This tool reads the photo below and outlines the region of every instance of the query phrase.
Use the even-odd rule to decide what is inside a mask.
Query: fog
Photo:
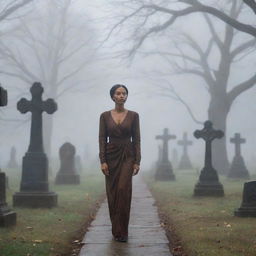
[[[190,158],[195,167],[201,168],[204,160],[204,140],[196,140],[193,135],[194,130],[203,128],[202,123],[208,119],[208,110],[210,97],[203,80],[191,75],[175,74],[175,63],[182,64],[178,58],[172,57],[173,63],[169,63],[163,56],[147,53],[159,50],[164,51],[168,50],[175,51],[175,43],[186,52],[195,56],[189,47],[180,43],[181,32],[187,33],[201,44],[202,48],[207,46],[207,38],[210,33],[207,24],[203,21],[202,14],[198,13],[177,20],[170,30],[152,35],[149,39],[144,42],[135,55],[130,58],[126,56],[135,39],[131,38],[131,26],[140,22],[139,18],[125,23],[105,40],[113,25],[132,9],[126,9],[126,1],[115,1],[115,4],[106,0],[88,1],[76,0],[67,14],[72,16],[78,27],[77,34],[73,34],[74,44],[86,39],[88,43],[85,48],[59,71],[63,75],[82,63],[84,67],[71,78],[66,80],[59,90],[55,99],[58,105],[58,110],[53,115],[53,130],[51,140],[51,159],[58,158],[59,147],[66,142],[72,143],[76,148],[77,154],[81,156],[84,166],[99,168],[98,153],[98,130],[100,113],[115,107],[109,95],[110,88],[117,83],[125,84],[129,90],[129,95],[125,107],[130,110],[138,112],[140,116],[142,155],[141,170],[146,171],[151,169],[158,157],[158,145],[162,143],[155,139],[156,135],[162,134],[164,128],[168,128],[170,133],[176,135],[178,139],[169,141],[169,156],[172,160],[172,150],[177,148],[179,158],[183,150],[176,142],[182,138],[184,132],[188,132],[188,138],[194,142],[188,149]],[[9,105],[1,108],[1,134],[0,163],[1,168],[5,167],[9,159],[10,150],[12,146],[16,146],[19,163],[29,146],[30,113],[22,114],[16,110],[17,101],[22,97],[31,98],[29,91],[30,84],[17,76],[11,76],[1,72],[1,85],[8,91]],[[234,145],[229,143],[230,138],[238,131],[247,143],[242,145],[242,155],[251,174],[256,172],[255,162],[256,156],[255,146],[256,142],[256,124],[255,113],[256,85],[237,97],[231,107],[227,120],[226,136],[229,162],[234,156]],[[31,25],[40,6],[45,7],[42,1],[37,1],[16,13],[13,18],[2,22],[0,29],[1,42],[7,44],[19,56],[25,56],[24,63],[29,63],[32,70],[40,79],[40,72],[37,73],[34,53],[24,47],[24,43],[18,36],[22,21],[26,20],[35,37],[39,37],[40,31],[36,31]],[[233,83],[238,84],[247,79],[255,72],[255,44],[241,61],[237,59],[230,75],[228,83],[228,89],[232,89]],[[192,113],[200,123],[196,123],[191,117],[185,105],[173,98],[173,94],[167,89],[170,84],[191,109]],[[10,72],[16,71],[9,59],[1,55],[0,62],[0,71]],[[217,49],[213,49],[209,61],[215,69],[220,58]],[[252,38],[242,33],[237,38],[234,45]],[[212,18],[221,36],[224,24],[216,19]],[[88,37],[83,34],[84,30],[79,30],[79,22],[88,26]],[[245,13],[241,18],[250,22],[254,19],[253,14]],[[43,98],[51,97],[51,93],[46,89]],[[44,122],[50,116],[44,112],[43,117]],[[60,6],[66,1],[57,1]],[[214,1],[221,5],[224,1]],[[150,1],[158,3],[166,1]],[[82,62],[87,59],[86,64]]]

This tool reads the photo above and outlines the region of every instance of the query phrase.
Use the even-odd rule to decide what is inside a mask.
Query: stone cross
[[[50,114],[54,113],[57,109],[57,105],[53,99],[49,99],[45,101],[42,100],[42,95],[44,90],[40,83],[36,82],[32,86],[30,90],[32,97],[30,101],[24,98],[21,99],[17,104],[17,109],[22,113],[32,112],[31,120],[30,141],[28,150],[22,160],[22,176],[20,188],[20,192],[16,192],[13,196],[13,205],[20,207],[38,207],[49,208],[57,206],[57,194],[49,191],[48,172],[48,160],[47,156],[44,152],[43,147],[42,116],[44,111]]]
[[[204,128],[201,130],[197,130],[194,132],[194,136],[197,138],[201,138],[206,142],[205,159],[205,167],[208,168],[212,168],[212,141],[217,138],[222,138],[224,135],[223,131],[219,130],[214,130],[212,126],[212,122],[208,120],[204,124]]]
[[[235,154],[236,156],[240,156],[241,154],[241,144],[245,143],[246,141],[245,139],[241,138],[240,133],[235,133],[234,137],[230,139],[230,142],[235,144]]]
[[[183,146],[183,153],[186,154],[187,154],[187,150],[188,146],[192,145],[193,144],[192,141],[188,140],[187,133],[188,132],[184,132],[183,136],[183,140],[179,140],[178,142],[178,146],[179,145]]]
[[[163,135],[157,135],[156,138],[157,139],[163,140],[163,146],[162,155],[162,159],[160,159],[164,162],[168,162],[168,141],[172,139],[176,139],[176,137],[177,136],[168,134],[168,128],[165,128],[164,131]]]
[[[26,100],[28,99],[22,98],[17,104],[17,109],[22,113],[27,113],[29,110],[32,114],[31,121],[30,139],[30,143],[29,147],[28,152],[43,152],[43,148],[42,125],[42,114],[44,111],[50,114],[54,113],[57,109],[57,105],[52,98],[45,101],[42,100],[42,95],[44,90],[40,83],[36,82],[37,83],[34,83],[30,90],[32,97],[31,101]]]

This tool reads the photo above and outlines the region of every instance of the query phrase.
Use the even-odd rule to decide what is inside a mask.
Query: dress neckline
[[[122,123],[123,125],[123,123],[126,119],[128,115],[129,111],[128,109],[127,112],[125,116],[122,121],[121,123],[120,121],[119,125],[114,119],[112,115],[112,111],[111,110],[109,111],[111,118],[115,124],[115,125],[120,126]]]

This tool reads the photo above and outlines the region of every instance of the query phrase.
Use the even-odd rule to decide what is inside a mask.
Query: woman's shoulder
[[[110,110],[106,111],[105,111],[100,114],[100,116],[105,116],[109,114],[110,112]]]
[[[131,115],[135,116],[139,116],[140,115],[136,112],[131,110],[127,110],[131,113]]]

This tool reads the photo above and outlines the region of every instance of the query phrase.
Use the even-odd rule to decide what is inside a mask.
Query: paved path
[[[123,243],[117,242],[112,239],[111,224],[109,218],[108,207],[106,201],[102,204],[98,212],[94,221],[92,222],[90,227],[83,240],[84,244],[80,252],[79,256],[159,256],[171,256],[168,245],[168,240],[163,229],[160,225],[160,221],[158,216],[157,209],[154,205],[154,200],[146,185],[138,175],[133,180],[133,194],[129,228],[129,238],[127,243]]]

